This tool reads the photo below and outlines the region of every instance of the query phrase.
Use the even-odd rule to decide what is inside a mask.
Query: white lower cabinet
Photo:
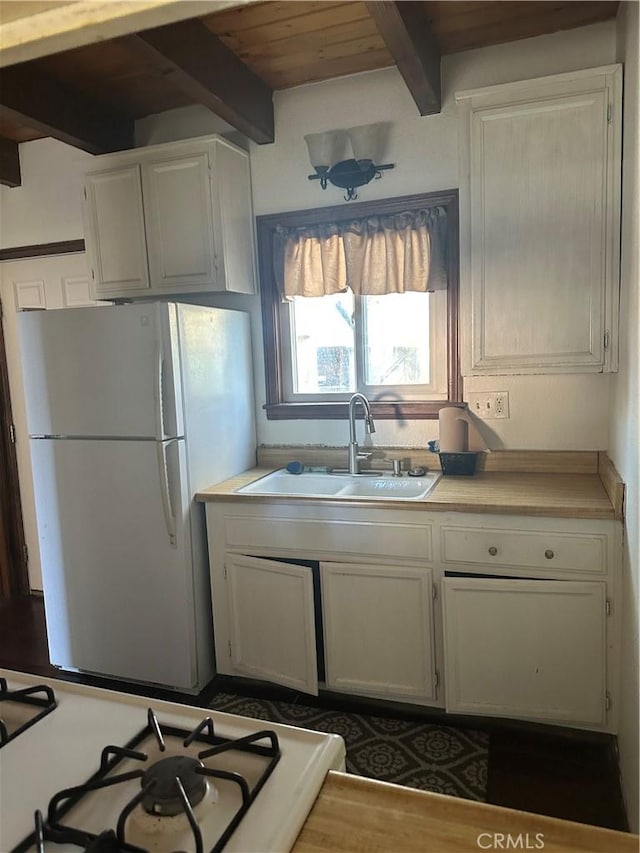
[[[234,670],[239,674],[280,684],[305,692],[318,694],[316,644],[312,572],[307,567],[244,556],[234,556],[227,559],[225,567],[227,578],[230,639],[229,651]]]
[[[432,569],[361,564],[320,563],[322,590],[326,676],[326,686],[337,691],[399,699],[434,700],[436,694],[432,604]]]
[[[316,694],[319,686],[337,692],[442,708],[451,713],[512,718],[593,730],[616,731],[619,670],[621,527],[618,521],[452,512],[443,513],[292,502],[213,502],[206,505],[217,665],[221,674],[252,677]]]
[[[600,727],[605,723],[606,659],[606,604],[605,583],[468,577],[444,577],[444,611],[446,711],[558,722]]]

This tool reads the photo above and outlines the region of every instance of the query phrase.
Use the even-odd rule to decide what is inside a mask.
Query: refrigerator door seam
[[[53,434],[36,434],[28,436],[32,440],[57,440],[80,441],[116,441],[139,442],[151,442],[184,439],[185,435],[173,435],[167,438],[158,439],[154,436],[133,436],[93,435],[89,436],[68,434],[69,435]]]

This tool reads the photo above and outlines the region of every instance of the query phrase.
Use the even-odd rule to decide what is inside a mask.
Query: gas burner
[[[145,792],[141,802],[142,806],[147,813],[158,816],[174,816],[184,812],[184,804],[180,785],[192,808],[202,801],[207,791],[207,783],[201,772],[205,765],[200,760],[185,756],[174,756],[162,759],[151,766],[141,778],[141,784]]]
[[[57,705],[53,691],[48,685],[39,685],[27,688],[16,690],[9,689],[6,679],[0,677],[0,748],[21,734],[53,710]]]

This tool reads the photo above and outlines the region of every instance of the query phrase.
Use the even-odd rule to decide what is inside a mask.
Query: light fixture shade
[[[372,163],[378,164],[382,163],[384,151],[386,144],[386,135],[387,125],[384,123],[375,123],[367,125],[354,127],[347,130],[355,159],[359,162]]]
[[[319,172],[328,170],[332,166],[343,159],[346,147],[347,137],[345,130],[334,130],[318,133],[305,135],[304,138],[308,147],[310,160],[313,167]]]

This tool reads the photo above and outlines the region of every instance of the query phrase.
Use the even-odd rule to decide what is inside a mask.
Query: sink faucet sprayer
[[[371,434],[375,432],[375,424],[372,415],[368,399],[361,393],[354,393],[350,399],[348,408],[349,430],[348,465],[349,474],[360,474],[360,459],[365,457],[359,453],[358,445],[356,439],[355,413],[357,403],[360,402],[364,408],[365,430],[367,434]]]

